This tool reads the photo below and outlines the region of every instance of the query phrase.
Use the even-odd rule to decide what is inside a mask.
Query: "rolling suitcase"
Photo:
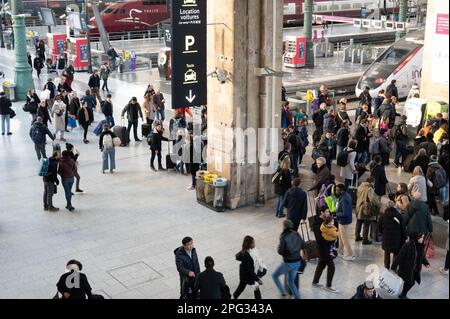
[[[311,261],[309,260],[315,259],[319,257],[319,250],[318,246],[317,241],[313,240],[310,239],[309,232],[307,228],[306,223],[301,223],[300,227],[303,239],[305,240],[305,247],[303,250],[304,257],[306,261]],[[305,226],[306,227],[306,231],[307,237],[305,238],[303,226]]]
[[[313,225],[315,217],[314,215],[316,212],[316,207],[314,199],[314,192],[309,192],[307,193],[309,208],[308,206],[308,210],[311,212],[311,216],[307,218],[308,220],[309,227],[312,232],[313,228]]]
[[[103,130],[103,125],[109,123],[105,120],[102,120],[93,131],[96,136],[100,136],[102,134]]]
[[[355,207],[356,207],[357,201],[357,189],[358,187],[357,176],[354,176],[353,179],[352,184],[348,187],[347,191],[350,196],[351,196],[352,200],[352,206]]]
[[[169,151],[167,155],[166,156],[166,169],[171,170],[171,169],[175,169],[176,165],[176,163],[172,161],[172,156],[174,156],[174,154],[172,154],[171,147],[171,142],[169,142],[168,151]]]
[[[122,142],[121,146],[124,147],[129,145],[129,136],[127,130],[127,128],[122,126],[116,126],[113,128],[113,132]]]
[[[142,123],[142,134],[143,138],[147,138],[148,136],[151,132],[151,125],[149,124],[144,123],[143,125]]]

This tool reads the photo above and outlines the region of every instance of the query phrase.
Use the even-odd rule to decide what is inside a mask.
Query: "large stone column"
[[[281,0],[230,0],[208,1],[208,71],[212,72],[217,68],[220,73],[224,71],[228,73],[230,82],[222,83],[212,76],[208,81],[208,169],[225,177],[230,181],[227,197],[227,205],[232,209],[261,202],[273,195],[273,185],[269,182],[279,148],[278,146],[280,121],[279,113],[281,98],[281,78],[261,76],[261,68],[268,67],[276,71],[282,71],[282,18],[283,4]]]
[[[314,56],[312,36],[313,32],[312,31],[312,27],[313,5],[313,0],[305,0],[304,5],[305,10],[304,13],[304,36],[305,36],[307,40],[306,47],[306,67],[313,68],[314,66]]]
[[[11,6],[14,36],[14,41],[16,60],[15,70],[16,96],[16,100],[26,100],[27,91],[34,88],[34,84],[32,76],[32,69],[28,63],[26,41],[26,29],[23,16],[20,15],[23,13],[22,0],[12,0]]]
[[[399,22],[406,22],[408,6],[408,1],[406,0],[400,0],[399,7]],[[399,40],[405,35],[405,31],[398,30],[396,34],[396,39]]]

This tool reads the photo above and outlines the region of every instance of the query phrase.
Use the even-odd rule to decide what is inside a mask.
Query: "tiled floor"
[[[238,285],[238,263],[234,258],[245,235],[254,235],[258,249],[269,267],[269,275],[281,260],[276,251],[282,222],[274,217],[274,202],[263,208],[251,207],[220,214],[198,205],[195,200],[195,193],[184,190],[191,178],[171,173],[154,173],[149,170],[149,151],[147,145],[131,143],[130,147],[117,150],[118,170],[115,175],[102,175],[96,137],[90,136],[92,143],[87,146],[81,143],[82,136],[78,129],[67,135],[68,141],[75,144],[81,151],[80,164],[81,186],[87,193],[75,196],[73,202],[77,210],[73,214],[63,210],[55,215],[42,211],[42,182],[36,173],[37,162],[32,144],[28,136],[29,119],[21,110],[21,103],[15,103],[18,117],[12,121],[13,137],[0,137],[0,280],[0,298],[51,298],[55,293],[57,280],[65,270],[65,263],[73,257],[80,260],[94,290],[108,298],[178,298],[179,280],[174,261],[174,249],[179,246],[182,238],[188,235],[193,237],[201,262],[208,254],[215,258],[217,270],[222,271],[232,290]],[[316,263],[310,263],[300,280],[302,298],[316,299],[349,298],[355,290],[370,274],[366,272],[366,267],[373,264],[382,266],[382,252],[380,246],[365,247],[355,244],[355,252],[360,257],[356,262],[348,263],[338,259],[334,284],[342,292],[336,295],[312,288],[311,283]],[[431,259],[432,268],[423,271],[423,285],[412,288],[410,298],[449,298],[448,278],[441,275],[438,269],[443,263],[445,251],[437,249],[435,257]],[[115,93],[116,115],[132,95],[141,96],[149,77],[140,73],[140,84],[134,84],[130,81],[111,80],[111,88]],[[262,293],[264,298],[278,298],[278,291],[268,275],[263,281]],[[4,61],[5,51],[0,51],[0,68],[10,75],[12,71]],[[55,197],[55,206],[65,207],[62,187]],[[86,89],[82,82],[87,76],[82,73],[74,86],[80,90]],[[246,290],[241,298],[252,298],[252,291]],[[403,177],[393,171],[389,175],[393,180]],[[47,152],[52,147],[48,143]]]

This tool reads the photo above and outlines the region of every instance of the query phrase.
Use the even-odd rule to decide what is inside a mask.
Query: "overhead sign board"
[[[38,14],[42,24],[48,26],[56,26],[57,24],[54,12],[52,9],[46,8],[40,8]]]
[[[207,68],[206,61],[207,47],[206,43],[207,23],[206,0],[172,0],[172,108],[193,107],[207,104]]]

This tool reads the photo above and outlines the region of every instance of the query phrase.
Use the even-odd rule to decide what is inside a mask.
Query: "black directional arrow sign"
[[[174,109],[178,108],[199,106],[207,104],[207,75],[206,56],[207,52],[206,37],[207,28],[206,13],[206,4],[207,0],[172,0],[172,103]]]

